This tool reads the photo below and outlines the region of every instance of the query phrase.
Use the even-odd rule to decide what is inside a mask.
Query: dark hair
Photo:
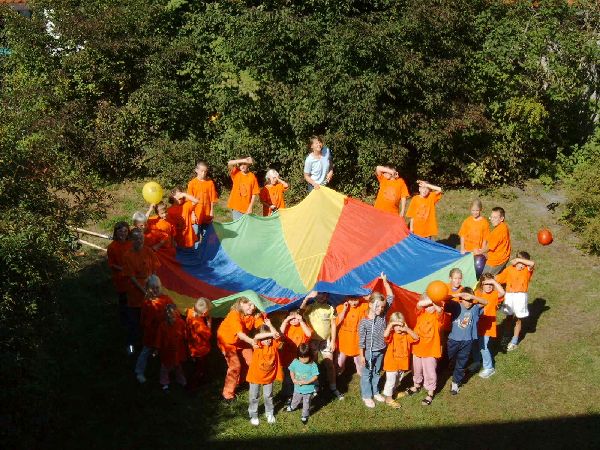
[[[298,350],[297,354],[299,358],[304,358],[308,357],[311,361],[312,359],[312,353],[308,344],[304,343],[298,346]]]
[[[311,135],[308,140],[308,144],[307,144],[310,149],[310,147],[312,142],[316,140],[317,141],[321,143],[323,146],[323,139],[318,135]]]
[[[258,329],[258,333],[267,333],[271,332],[271,330],[266,324],[262,324]]]
[[[505,210],[501,207],[494,207],[493,209],[492,207],[492,212],[497,212],[501,215],[500,216],[504,218],[505,216]]]
[[[525,259],[530,260],[531,258],[529,253],[525,251],[520,251],[517,253],[517,257]]]
[[[127,228],[127,229],[129,233],[129,225],[127,222],[123,221],[119,221],[114,225],[113,232],[113,238],[112,236],[113,241],[116,241],[117,239],[117,231],[122,228]],[[128,232],[128,236],[129,238],[129,234]]]
[[[469,287],[464,287],[462,291],[462,292],[467,293],[473,295],[474,293],[473,289]]]
[[[175,186],[170,192],[168,200],[170,204],[174,204],[179,202],[175,199],[175,195],[179,192],[183,192],[183,190],[181,186]]]

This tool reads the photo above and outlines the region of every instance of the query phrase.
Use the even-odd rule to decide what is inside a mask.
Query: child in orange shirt
[[[210,313],[211,302],[208,299],[201,297],[196,302],[193,309],[188,309],[186,313],[186,334],[188,349],[190,356],[194,362],[194,371],[188,386],[192,391],[197,388],[204,375],[207,362],[207,358],[210,350],[211,327],[212,323]]]
[[[497,275],[505,268],[511,253],[511,241],[509,229],[505,221],[505,212],[503,208],[499,207],[493,208],[489,218],[493,228],[488,236],[487,245],[484,249],[484,253],[487,253],[487,260],[483,272],[488,272]]]
[[[360,376],[363,367],[360,363],[359,335],[358,330],[360,321],[367,316],[369,309],[369,302],[355,297],[349,297],[344,303],[337,306],[336,309],[337,313],[336,324],[338,328],[337,336],[338,342],[338,376],[344,372],[346,360],[348,356],[353,358],[357,374]]]
[[[175,232],[174,238],[178,247],[193,247],[199,238],[194,230],[195,218],[194,209],[199,200],[189,194],[184,193],[180,187],[177,187],[171,191],[169,198],[169,202],[172,206],[167,211],[167,220],[174,226]]]
[[[480,279],[474,295],[488,301],[478,322],[478,345],[473,345],[473,362],[468,371],[475,372],[482,364],[482,369],[478,376],[485,379],[491,377],[495,373],[493,357],[489,349],[490,340],[497,337],[496,315],[499,304],[503,299],[505,292],[501,285],[496,281],[491,273],[483,273]]]
[[[145,245],[151,248],[155,251],[162,251],[166,253],[174,255],[175,254],[174,245],[175,228],[167,219],[167,206],[162,202],[151,205],[146,214],[147,218],[145,238]],[[157,214],[154,216],[149,216],[153,211]]]
[[[254,203],[260,192],[258,183],[254,174],[249,171],[249,166],[254,163],[251,157],[240,159],[228,161],[228,166],[233,184],[228,202],[227,207],[231,209],[234,221],[240,218],[245,214],[251,214],[252,212]]]
[[[486,247],[489,234],[489,223],[481,214],[482,208],[482,204],[479,199],[475,199],[472,203],[470,208],[471,216],[464,220],[459,231],[460,241],[460,245],[461,255],[471,251],[475,255],[481,255]]]
[[[166,305],[165,310],[165,319],[159,326],[156,343],[158,350],[161,363],[160,372],[160,381],[163,391],[168,392],[170,380],[170,372],[174,370],[176,377],[176,381],[181,385],[185,387],[187,383],[181,364],[181,363],[187,359],[187,348],[185,342],[186,326],[184,321],[178,311],[176,305],[171,303]]]
[[[145,371],[148,358],[153,351],[157,348],[157,337],[158,329],[165,316],[165,309],[167,304],[173,303],[172,299],[168,296],[161,293],[161,282],[158,276],[152,274],[146,283],[146,298],[142,305],[140,323],[143,334],[143,347],[139,355],[136,363],[135,372],[137,380],[141,383],[146,383]]]
[[[289,187],[288,183],[280,178],[278,172],[271,168],[266,175],[266,183],[260,192],[260,199],[263,206],[263,216],[270,216],[277,210],[285,207],[284,193]]]
[[[419,236],[426,238],[431,239],[438,234],[438,226],[436,216],[436,211],[435,206],[442,196],[442,189],[439,187],[418,179],[419,191],[419,195],[412,198],[406,216],[410,221],[409,225],[410,231]]]
[[[146,295],[145,285],[149,276],[155,273],[160,265],[154,251],[144,245],[144,235],[142,229],[136,228],[131,231],[130,236],[132,243],[131,248],[123,254],[123,276],[128,279],[127,288],[128,347],[127,350],[130,355],[134,353],[134,347],[139,337],[139,327],[141,311],[141,307]]]
[[[199,161],[195,168],[196,177],[189,182],[187,188],[187,194],[197,199],[197,202],[194,209],[195,219],[194,233],[203,235],[208,224],[212,222],[214,215],[214,205],[218,200],[218,195],[213,181],[208,176],[208,165],[203,161]]]
[[[462,284],[463,278],[463,274],[460,268],[452,268],[449,273],[449,282],[447,283],[448,289],[450,295],[455,294],[462,292],[463,288]],[[445,341],[446,335],[450,332],[451,328],[451,324],[450,313],[444,312],[442,318],[442,324],[443,340]],[[455,297],[451,297],[450,300],[455,300]]]
[[[280,352],[280,359],[284,374],[284,378],[282,388],[282,392],[287,404],[291,404],[291,397],[293,393],[293,383],[289,371],[288,366],[295,358],[297,354],[299,345],[304,344],[309,342],[312,335],[312,330],[306,323],[299,310],[294,310],[289,312],[288,316],[281,322],[280,330],[283,345]]]
[[[422,401],[422,405],[431,405],[434,397],[437,384],[437,359],[441,357],[442,353],[440,334],[442,312],[442,308],[431,301],[426,294],[423,293],[417,305],[418,316],[414,331],[419,337],[419,341],[413,345],[412,349],[413,359],[413,387],[406,390],[406,394],[410,396],[420,391],[422,385],[427,391],[427,395]]]
[[[406,200],[409,196],[407,187],[403,179],[399,177],[398,173],[393,167],[380,166],[376,166],[376,176],[380,185],[379,190],[374,204],[374,208],[397,215],[404,216],[406,203]]]
[[[502,309],[506,316],[507,336],[509,336],[513,315],[516,319],[512,338],[506,349],[510,351],[517,349],[523,319],[529,316],[528,305],[528,289],[529,283],[533,274],[535,263],[527,252],[521,251],[517,255],[503,271],[496,277],[496,281],[506,285],[506,291],[505,300]]]
[[[129,225],[125,222],[119,222],[114,226],[112,242],[108,245],[107,250],[108,265],[111,271],[113,284],[118,297],[118,303],[119,315],[122,325],[126,325],[127,321],[127,285],[128,281],[127,277],[123,275],[123,254],[130,249],[132,244],[128,239],[129,235]]]
[[[386,379],[383,391],[385,398],[385,403],[394,408],[399,408],[400,404],[393,399],[394,392],[401,381],[405,372],[409,369],[412,344],[419,340],[419,336],[411,329],[406,325],[404,317],[401,312],[395,312],[390,315],[390,321],[384,333],[384,337],[387,344],[387,347],[384,359],[383,369],[386,373]]]
[[[248,410],[250,418],[250,423],[255,426],[259,425],[258,410],[260,387],[262,385],[267,422],[271,424],[276,422],[274,415],[273,394],[273,381],[276,379],[281,380],[281,369],[279,359],[279,333],[274,332],[266,323],[259,328],[258,333],[254,336],[255,344],[253,354],[246,379],[249,384],[249,406]]]

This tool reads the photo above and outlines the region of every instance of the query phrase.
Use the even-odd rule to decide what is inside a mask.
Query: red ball
[[[538,242],[542,245],[548,245],[552,243],[553,242],[553,238],[552,234],[550,230],[546,228],[539,230],[537,236]]]
[[[426,295],[437,305],[441,305],[449,296],[449,292],[447,284],[442,281],[437,280],[430,282],[426,289]]]

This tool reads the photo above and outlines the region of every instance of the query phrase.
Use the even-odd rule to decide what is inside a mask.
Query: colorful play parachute
[[[325,187],[313,191],[299,205],[281,210],[270,218],[247,215],[231,223],[214,223],[209,227],[201,244],[197,249],[178,249],[175,259],[161,255],[161,267],[158,273],[165,289],[180,307],[192,307],[195,298],[203,296],[213,300],[227,298],[232,299],[241,291],[250,290],[257,294],[261,309],[268,312],[296,305],[312,289],[339,296],[367,294],[375,279],[383,272],[393,284],[408,292],[422,293],[429,281],[436,279],[447,280],[450,268],[457,267],[463,270],[465,285],[474,285],[475,273],[472,254],[464,255],[452,248],[411,234],[401,217],[375,209],[369,205]]]

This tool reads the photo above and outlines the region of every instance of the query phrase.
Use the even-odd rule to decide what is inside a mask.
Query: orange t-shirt
[[[385,353],[383,365],[383,371],[392,372],[409,369],[411,352],[411,346],[416,340],[407,333],[396,333],[393,330],[385,340],[388,345]]]
[[[264,186],[260,191],[260,199],[263,204],[263,216],[270,216],[273,212],[269,205],[274,205],[278,209],[285,208],[284,192],[287,190],[280,182],[274,185],[270,184]]]
[[[283,345],[280,351],[281,366],[288,367],[297,356],[297,352],[299,345],[310,342],[310,336],[306,336],[305,332],[300,324],[296,325],[288,324],[288,325],[282,338]]]
[[[160,263],[154,251],[149,248],[144,246],[137,252],[132,248],[123,254],[123,275],[128,278],[127,293],[127,303],[129,307],[141,307],[145,297],[145,293],[139,290],[137,286],[133,284],[130,278],[134,277],[141,286],[144,288],[148,277],[154,273],[160,267]]]
[[[361,302],[355,307],[350,306],[343,321],[337,323],[338,331],[337,330],[338,348],[339,352],[343,353],[348,356],[356,356],[360,354],[359,345],[359,338],[358,327],[361,320],[366,317],[369,309],[369,305],[368,302]],[[338,319],[342,313],[344,306],[341,304],[336,307],[337,313]]]
[[[375,201],[374,206],[377,209],[398,215],[400,202],[402,198],[410,197],[406,184],[402,178],[388,180],[383,175],[379,175],[377,178],[380,184],[379,190]]]
[[[491,293],[486,293],[478,288],[475,292],[475,296],[482,298],[488,301],[488,303],[485,307],[479,319],[477,327],[478,327],[478,336],[484,336],[497,337],[497,330],[496,315],[498,304],[504,299],[498,296],[498,292],[494,289]]]
[[[111,266],[116,265],[123,268],[123,259],[124,253],[131,249],[132,244],[131,241],[117,241],[115,240],[110,243],[107,248],[108,265],[111,271],[113,284],[117,293],[122,293],[127,291],[128,279],[127,277],[123,275],[123,270],[117,270]]]
[[[194,209],[194,206],[191,201],[186,201],[180,205],[176,204],[168,208],[167,219],[175,228],[175,241],[179,247],[192,247],[197,240],[197,236],[193,229],[192,216],[191,216]]]
[[[433,357],[438,358],[442,356],[440,334],[441,316],[436,312],[429,313],[425,310],[417,310],[417,321],[414,330],[419,337],[419,341],[413,344],[412,349],[413,355],[420,357]]]
[[[210,347],[211,330],[208,326],[206,317],[201,316],[197,316],[193,309],[188,309],[186,315],[186,334],[189,353],[193,357],[201,357],[209,353]]]
[[[187,348],[185,342],[185,337],[186,331],[185,322],[177,312],[174,324],[170,325],[164,319],[159,327],[156,341],[161,363],[165,366],[169,368],[177,366],[187,359]]]
[[[250,383],[259,384],[263,385],[272,383],[275,379],[279,380],[283,380],[279,356],[279,349],[280,341],[273,338],[271,344],[267,346],[258,341],[258,348],[254,349],[251,362],[249,366],[246,381]]]
[[[428,237],[438,235],[438,228],[435,205],[442,198],[442,192],[431,191],[426,198],[419,195],[417,195],[412,198],[405,217],[413,219],[413,233],[422,237]]]
[[[187,193],[199,200],[194,209],[196,217],[196,223],[201,224],[206,224],[211,222],[213,217],[210,214],[213,204],[218,201],[218,196],[213,180],[199,180],[197,177],[188,182]]]
[[[217,340],[219,348],[224,352],[229,351],[235,351],[244,348],[249,348],[249,345],[245,342],[239,340],[237,333],[242,332],[246,334],[251,330],[259,328],[264,322],[260,315],[243,315],[236,310],[231,310],[227,315],[217,330]]]
[[[142,305],[141,309],[140,326],[143,332],[143,346],[154,348],[156,347],[158,329],[160,325],[165,319],[165,308],[167,304],[173,303],[172,299],[166,295],[161,295],[154,299],[145,299]]]
[[[165,240],[165,243],[157,251],[173,252],[173,239],[175,235],[175,228],[167,219],[162,219],[158,216],[153,216],[148,218],[147,225],[147,231],[145,235],[144,245],[151,247]]]
[[[511,242],[509,229],[505,222],[502,222],[491,231],[488,237],[488,247],[489,249],[486,264],[490,266],[498,266],[503,264],[509,260],[511,252]]]
[[[534,272],[525,266],[522,270],[518,270],[515,266],[512,265],[505,268],[500,274],[496,276],[496,280],[500,283],[506,285],[506,293],[515,293],[519,292],[524,293],[528,292],[529,282]]]
[[[468,218],[464,220],[458,233],[460,237],[464,238],[464,247],[465,251],[470,252],[483,248],[483,242],[488,240],[489,232],[489,222],[481,216],[477,221],[471,215]]]
[[[234,167],[230,173],[233,183],[227,206],[229,208],[245,214],[247,210],[253,195],[259,195],[259,186],[256,178],[254,174],[250,172],[245,174],[236,167]]]

